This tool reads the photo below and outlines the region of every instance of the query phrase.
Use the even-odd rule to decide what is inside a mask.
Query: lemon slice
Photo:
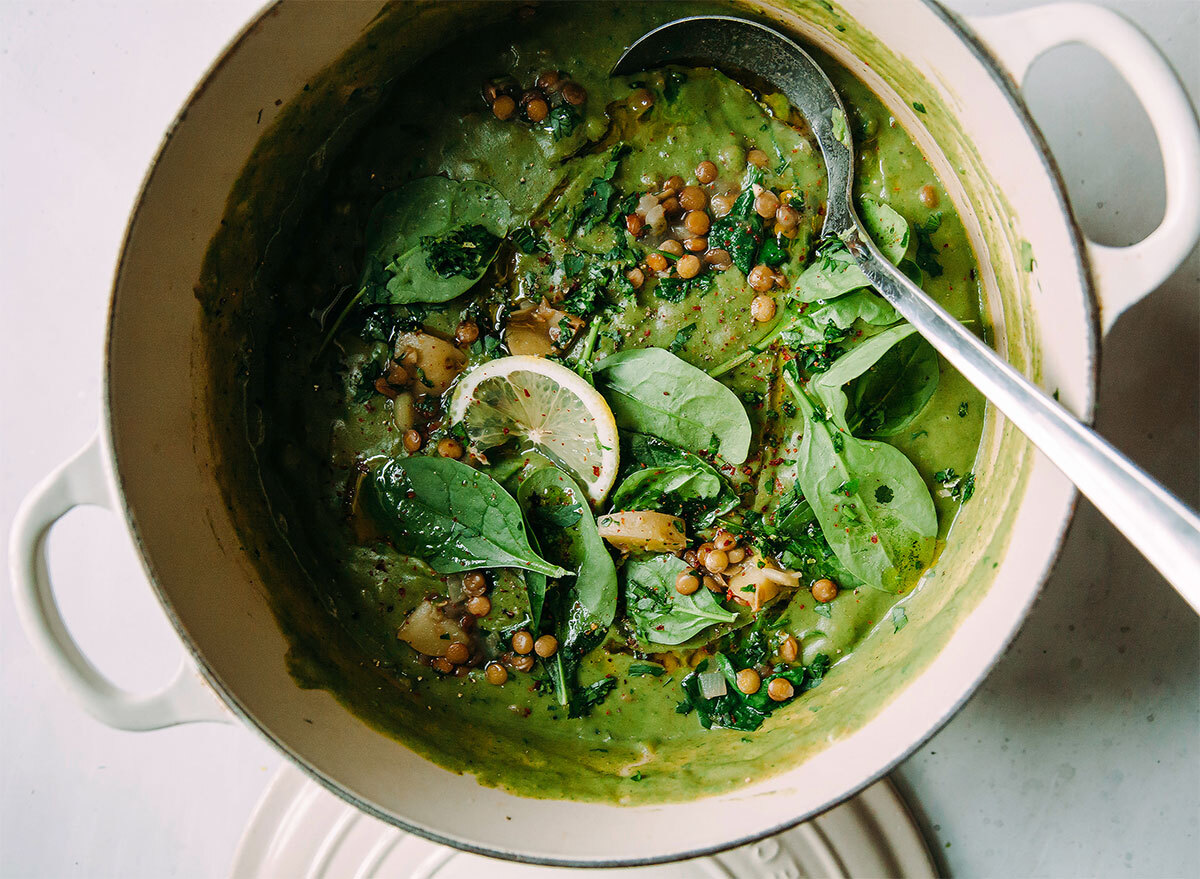
[[[614,417],[604,398],[585,380],[561,364],[538,357],[518,355],[495,359],[475,368],[462,377],[451,400],[449,414],[452,423],[464,422],[470,441],[481,449],[494,448],[515,437],[523,448],[534,449],[575,475],[593,502],[601,502],[613,486],[618,468],[618,435]]]

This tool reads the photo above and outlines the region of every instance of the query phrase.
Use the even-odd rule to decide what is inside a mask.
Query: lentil
[[[455,333],[455,340],[458,345],[463,346],[469,345],[477,340],[479,336],[479,329],[478,325],[471,321],[463,321],[458,324]]]
[[[820,579],[812,584],[811,591],[814,599],[821,603],[827,603],[833,600],[838,594],[838,589],[837,585],[834,581],[827,579]]]
[[[463,453],[463,446],[458,440],[452,437],[445,437],[437,443],[437,452],[441,457],[457,459],[461,457]]]
[[[701,236],[705,235],[709,232],[711,225],[711,221],[707,213],[702,210],[692,210],[685,215],[684,224],[688,231],[696,236]]]
[[[794,687],[790,681],[782,677],[778,677],[769,681],[767,690],[769,697],[774,701],[781,702],[791,698],[795,693]]]
[[[491,662],[485,668],[485,676],[487,681],[492,684],[497,686],[502,685],[508,680],[508,672],[499,662]]]
[[[680,278],[689,279],[694,277],[700,272],[701,266],[700,258],[690,253],[681,257],[676,264],[676,271]]]
[[[704,190],[698,186],[685,186],[681,191],[679,195],[680,202],[686,211],[698,211],[702,210],[706,207],[708,199]]]
[[[776,313],[776,303],[773,297],[763,295],[759,295],[752,300],[750,308],[751,315],[754,320],[761,323],[769,321],[773,319]],[[758,287],[752,283],[752,286]]]
[[[492,111],[495,117],[502,121],[508,120],[514,114],[516,107],[516,103],[513,98],[507,95],[499,95],[492,104]]]
[[[492,606],[491,600],[484,596],[473,596],[466,603],[466,608],[469,612],[477,617],[486,617],[491,612]]]
[[[512,637],[511,642],[512,650],[516,653],[522,655],[528,654],[533,650],[534,644],[534,638],[528,631],[522,630],[515,633]]]
[[[750,285],[756,292],[763,293],[767,292],[774,286],[775,280],[774,272],[766,264],[760,264],[751,269],[747,279]]]
[[[788,663],[795,663],[799,655],[799,646],[795,637],[789,634],[785,638],[780,647],[779,652],[782,659]]]
[[[540,657],[544,659],[552,657],[557,651],[558,645],[557,639],[551,635],[543,635],[537,639],[534,645],[534,652]]]
[[[737,672],[736,677],[737,688],[743,693],[747,695],[752,695],[758,692],[761,686],[761,677],[757,671],[751,668],[746,668]]]

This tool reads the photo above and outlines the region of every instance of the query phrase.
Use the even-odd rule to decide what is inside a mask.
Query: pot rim
[[[232,57],[285,0],[271,0],[250,19],[212,62],[170,122],[140,184],[124,230],[110,290],[106,323],[101,396],[101,436],[123,516],[149,584],[197,671],[231,713],[324,788],[365,813],[403,831],[450,848],[497,859],[540,866],[602,868],[649,866],[714,855],[782,833],[847,800],[890,772],[944,728],[975,694],[1020,632],[1032,604],[1037,600],[1061,555],[1066,537],[1078,507],[1078,491],[1072,487],[1070,505],[1054,539],[1053,548],[1015,623],[992,658],[970,682],[960,697],[921,735],[884,766],[850,787],[841,795],[766,829],[727,842],[666,855],[641,858],[580,860],[532,856],[454,840],[378,810],[317,769],[277,737],[265,722],[260,721],[209,665],[162,589],[128,500],[123,475],[114,452],[111,372],[117,297],[133,230],[162,158],[192,106]],[[1019,86],[1006,71],[1002,62],[963,19],[943,6],[941,0],[917,0],[941,20],[966,47],[999,89],[1034,144],[1072,241],[1074,259],[1088,314],[1085,333],[1088,356],[1085,409],[1078,417],[1087,425],[1093,422],[1100,364],[1100,310],[1083,233],[1067,195],[1066,183],[1050,148],[1021,94]]]

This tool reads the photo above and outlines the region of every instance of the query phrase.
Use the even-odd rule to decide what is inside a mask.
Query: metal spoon
[[[945,311],[887,259],[869,237],[852,204],[854,164],[851,139],[843,123],[835,136],[834,118],[848,119],[836,90],[819,65],[796,43],[773,29],[748,20],[723,16],[696,16],[670,22],[644,35],[624,53],[610,72],[617,76],[673,64],[715,67],[750,72],[777,87],[806,118],[815,135],[827,168],[828,190],[823,235],[841,237],[876,290],[926,338],[940,354],[989,399],[1077,486],[1194,608],[1200,613],[1200,518],[1103,439],[1083,425]]]

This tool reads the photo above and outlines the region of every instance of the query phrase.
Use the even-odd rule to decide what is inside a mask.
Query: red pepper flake
[[[601,472],[600,466],[596,465],[592,467],[593,475],[598,478]]]
[[[878,536],[874,533],[870,538],[870,542],[874,544],[878,544],[879,540]]]

